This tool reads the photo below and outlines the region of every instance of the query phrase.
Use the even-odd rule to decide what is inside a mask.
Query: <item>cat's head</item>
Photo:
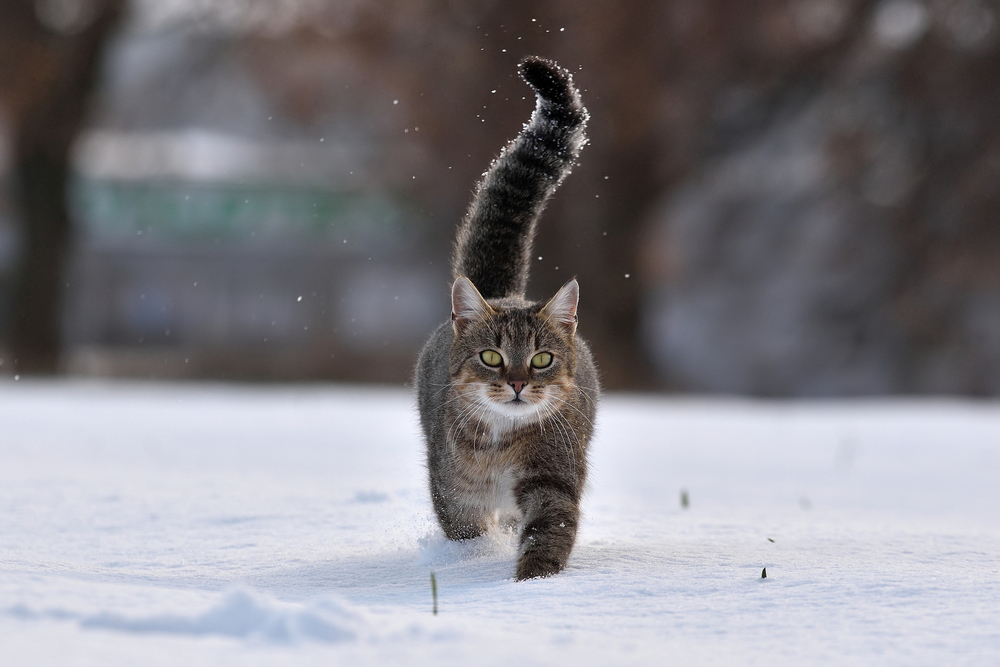
[[[575,338],[579,287],[575,279],[568,282],[545,304],[531,304],[519,299],[498,299],[487,302],[469,279],[459,276],[452,288],[452,316],[454,331],[450,370],[452,383],[470,416],[500,426],[514,426],[543,419],[561,407],[574,389],[574,374],[576,366]]]

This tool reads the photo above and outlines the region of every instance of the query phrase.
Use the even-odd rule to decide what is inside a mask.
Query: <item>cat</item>
[[[579,284],[571,279],[545,304],[528,301],[525,296],[535,226],[547,200],[570,171],[587,140],[584,131],[588,116],[569,72],[550,61],[530,56],[518,65],[521,77],[536,93],[537,104],[528,124],[503,150],[484,175],[458,231],[453,263],[452,316],[433,333],[420,354],[415,375],[419,413],[426,444],[431,500],[444,534],[453,541],[474,538],[496,525],[520,529],[520,549],[515,576],[517,581],[556,574],[564,568],[575,541],[587,469],[587,450],[592,434],[600,388],[596,366],[586,343],[576,334]]]

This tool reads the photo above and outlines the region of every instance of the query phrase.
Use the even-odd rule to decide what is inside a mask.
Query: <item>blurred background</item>
[[[573,71],[590,113],[590,146],[551,203],[540,227],[528,296],[545,299],[574,274],[582,285],[581,332],[593,344],[607,388],[778,396],[925,394],[998,395],[1000,389],[1000,6],[993,0],[394,0],[0,0],[0,374],[405,383],[424,338],[449,313],[449,257],[453,235],[477,178],[534,108],[530,91],[516,76],[515,63],[528,53],[552,58]]]

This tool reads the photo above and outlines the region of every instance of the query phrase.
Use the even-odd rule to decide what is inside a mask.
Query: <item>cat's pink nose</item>
[[[508,383],[513,387],[516,395],[520,394],[523,388],[528,382],[521,380],[513,380]]]

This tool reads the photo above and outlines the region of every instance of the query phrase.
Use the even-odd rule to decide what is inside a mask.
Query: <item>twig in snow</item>
[[[430,574],[430,579],[432,596],[433,606],[433,615],[438,615],[437,586],[435,573],[432,571]]]

